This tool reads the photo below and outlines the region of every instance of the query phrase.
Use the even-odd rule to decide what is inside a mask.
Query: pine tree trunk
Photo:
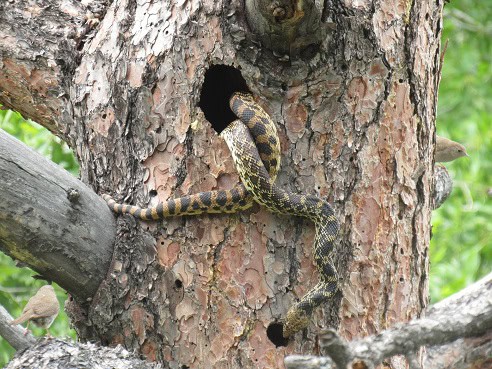
[[[233,186],[240,180],[226,145],[217,134],[233,119],[226,100],[233,90],[247,87],[278,125],[282,149],[282,162],[277,184],[291,191],[318,195],[331,203],[342,226],[333,257],[340,275],[340,293],[325,308],[316,310],[310,327],[286,343],[279,337],[279,324],[290,306],[319,280],[313,261],[314,226],[309,220],[272,214],[258,205],[240,214],[171,218],[158,222],[143,222],[126,215],[117,218],[117,235],[111,268],[90,305],[75,300],[71,307],[73,321],[82,340],[95,340],[136,350],[150,360],[167,361],[172,368],[280,368],[285,354],[318,354],[317,334],[321,327],[333,326],[348,340],[381,331],[395,323],[417,317],[428,302],[428,272],[435,113],[440,64],[441,1],[399,2],[340,1],[307,3],[304,13],[289,2],[278,5],[285,17],[308,15],[319,20],[316,28],[287,33],[281,26],[274,37],[265,36],[258,14],[239,1],[114,2],[102,13],[100,24],[85,36],[77,36],[80,57],[72,54],[64,62],[77,65],[58,88],[66,93],[48,118],[25,111],[68,141],[80,160],[81,179],[99,193],[110,193],[118,200],[145,207],[173,197]],[[20,109],[20,100],[2,100],[3,104]],[[406,364],[393,360],[394,369]],[[265,18],[264,23],[285,21]]]

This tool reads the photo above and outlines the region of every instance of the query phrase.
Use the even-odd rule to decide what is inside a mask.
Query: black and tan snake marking
[[[153,207],[143,208],[131,205],[116,203],[110,195],[101,195],[115,213],[123,214],[127,213],[144,220],[156,220],[172,216],[196,215],[206,213],[232,213],[249,208],[253,203],[253,197],[248,192],[242,183],[229,190],[219,190],[202,192],[168,200]],[[253,99],[251,95],[237,92],[230,98],[230,106],[232,110],[242,121],[246,123],[257,145],[260,157],[272,180],[276,178],[280,165],[280,145],[275,125],[268,115]]]
[[[247,127],[240,121],[233,121],[221,134],[227,143],[242,181],[257,202],[265,206],[273,212],[307,217],[315,223],[316,231],[314,250],[314,258],[319,274],[320,281],[299,302],[289,309],[284,323],[283,332],[285,338],[306,327],[309,323],[313,310],[331,297],[336,291],[338,278],[330,257],[339,228],[339,224],[329,203],[313,195],[301,195],[286,191],[272,182],[265,167],[260,159],[258,151]]]
[[[190,215],[191,214],[233,212],[247,208],[251,205],[253,199],[274,212],[306,217],[314,221],[316,228],[314,251],[314,258],[321,280],[299,302],[289,309],[284,323],[283,336],[287,337],[308,326],[313,310],[332,297],[337,288],[337,276],[330,257],[339,227],[338,222],[329,203],[315,196],[294,194],[278,187],[274,182],[280,165],[280,147],[276,128],[272,120],[254,101],[250,95],[235,92],[230,100],[231,109],[240,119],[231,123],[221,134],[227,143],[240,176],[243,183],[230,190],[205,192],[167,201],[152,208],[144,209],[134,206],[115,203],[109,195],[102,196],[116,213],[129,213],[142,219],[159,219],[165,216]]]

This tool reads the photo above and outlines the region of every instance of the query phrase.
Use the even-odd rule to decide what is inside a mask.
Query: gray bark
[[[68,291],[81,303],[93,297],[105,277],[111,260],[115,235],[114,217],[103,200],[88,187],[62,168],[43,157],[19,141],[0,130],[0,250],[33,269],[49,280],[54,281]]]
[[[451,178],[445,166],[441,165],[437,165],[435,168],[435,176],[434,199],[434,203],[433,205],[434,209],[438,208],[447,200],[451,193],[453,188],[453,183]]]
[[[0,336],[7,340],[8,343],[16,350],[23,350],[33,345],[36,341],[34,337],[31,333],[25,334],[25,330],[19,325],[8,325],[13,319],[12,317],[3,306],[0,306]]]
[[[101,347],[91,343],[72,343],[66,342],[56,339],[39,339],[35,345],[14,357],[4,369],[23,369],[27,368],[46,369],[89,369],[98,368],[107,369],[111,368],[126,369],[160,369],[164,367],[160,364],[147,362],[136,357],[120,346],[113,348]]]

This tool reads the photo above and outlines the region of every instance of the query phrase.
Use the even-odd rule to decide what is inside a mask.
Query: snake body
[[[319,274],[320,281],[296,304],[289,309],[283,328],[283,336],[287,337],[307,326],[314,309],[331,298],[337,288],[337,275],[330,257],[339,228],[339,224],[329,203],[313,195],[301,195],[284,190],[271,181],[267,171],[261,160],[254,142],[247,128],[241,121],[233,121],[221,134],[227,143],[242,181],[247,189],[251,192],[255,200],[274,212],[302,216],[310,219],[315,223],[316,231],[314,249],[314,258]]]
[[[101,196],[115,213],[123,214],[127,213],[144,220],[156,220],[172,216],[196,215],[206,213],[234,213],[251,207],[254,201],[252,195],[248,192],[243,184],[241,183],[229,190],[207,191],[189,195],[174,199],[170,199],[153,207],[143,208],[136,206],[118,203],[110,196],[106,194]],[[266,112],[255,102],[250,94],[237,92],[231,97],[230,102],[231,109],[247,126],[257,146],[260,157],[272,180],[276,178],[280,165],[280,143],[275,125]]]
[[[102,196],[115,213],[129,213],[141,219],[158,219],[168,216],[188,215],[206,213],[230,213],[245,209],[252,205],[253,199],[274,212],[305,217],[310,219],[315,223],[316,229],[314,248],[314,258],[319,274],[319,282],[298,302],[289,309],[283,327],[283,336],[287,337],[308,326],[313,310],[330,299],[337,288],[337,276],[330,257],[339,228],[339,224],[329,203],[313,195],[296,194],[278,187],[274,182],[278,172],[280,163],[280,145],[275,125],[267,113],[256,104],[250,94],[234,93],[230,100],[230,107],[239,119],[229,124],[221,134],[229,147],[242,183],[230,190],[209,191],[169,200],[154,207],[145,209],[134,206],[116,203],[108,194]]]

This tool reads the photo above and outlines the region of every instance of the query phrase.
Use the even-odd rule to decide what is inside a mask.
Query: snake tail
[[[197,215],[205,213],[213,214],[220,213],[233,213],[250,208],[253,203],[253,199],[242,183],[229,190],[219,190],[202,192],[168,200],[153,207],[145,208],[116,202],[109,194],[101,195],[110,208],[117,214],[129,214],[143,220],[157,220],[167,217],[174,216]],[[246,93],[236,92],[230,97],[229,104],[235,115],[246,124],[250,130],[264,166],[273,181],[276,177],[280,166],[280,145],[275,124],[268,115],[255,101],[251,95]]]
[[[243,185],[239,185],[230,190],[207,191],[174,199],[170,199],[153,207],[143,208],[137,206],[118,203],[109,195],[103,193],[102,197],[113,211],[118,214],[130,214],[137,218],[144,220],[158,220],[167,217],[173,216],[196,215],[206,213],[212,214],[217,213],[234,213],[240,210],[244,210],[252,206],[252,198]]]

